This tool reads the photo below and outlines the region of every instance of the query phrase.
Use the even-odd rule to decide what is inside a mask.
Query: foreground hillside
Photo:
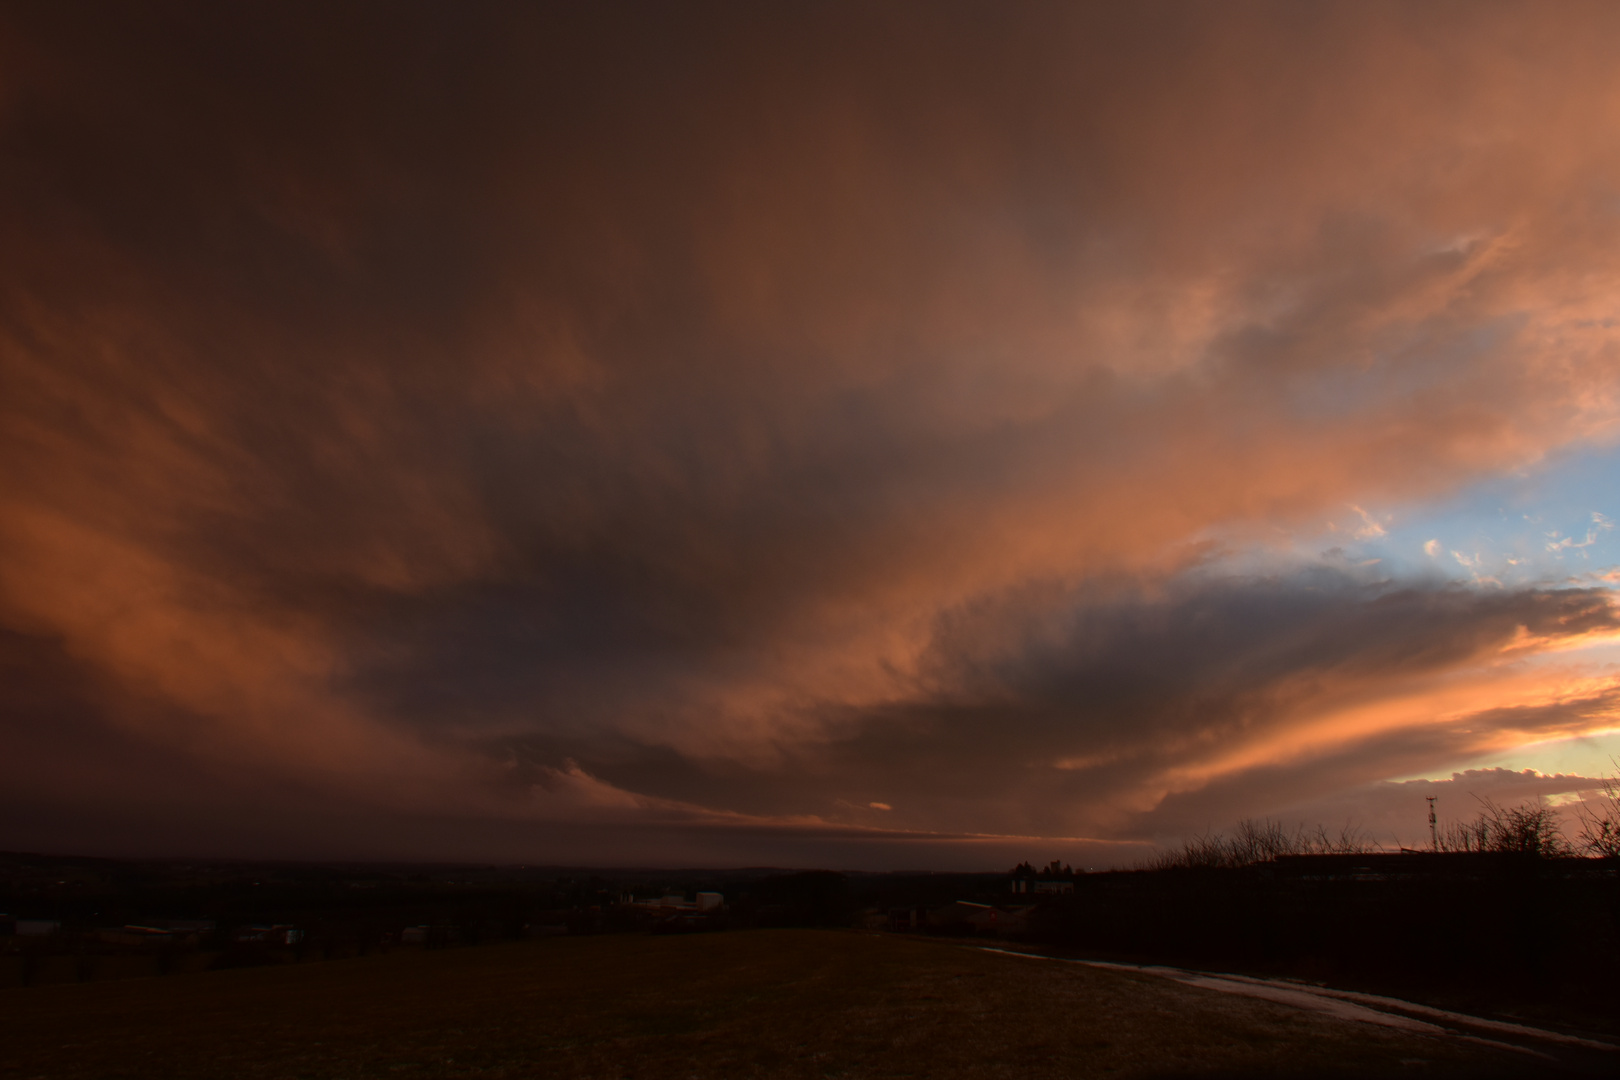
[[[1523,1067],[1524,1059],[1483,1048],[1344,1021],[1265,1002],[1231,997],[1144,976],[994,954],[952,944],[849,932],[786,930],[676,937],[610,936],[555,939],[460,950],[404,951],[355,960],[0,992],[0,1075],[24,1077],[346,1077],[1019,1077],[1249,1073],[1471,1075]]]

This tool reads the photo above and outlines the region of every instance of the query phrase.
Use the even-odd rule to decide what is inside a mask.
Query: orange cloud
[[[1591,135],[1620,121],[1614,10],[1343,6],[1002,14],[850,10],[645,13],[630,26],[587,12],[491,9],[439,15],[195,9],[7,12],[0,24],[0,238],[0,625],[95,678],[91,696],[54,682],[79,735],[36,744],[39,774],[61,777],[53,807],[88,805],[92,758],[136,741],[180,775],[251,775],[243,790],[427,818],[629,823],[667,811],[793,824],[878,808],[917,834],[1091,836],[1259,767],[1354,758],[1354,784],[1415,750],[1365,751],[1411,735],[1433,759],[1520,736],[1466,719],[1524,709],[1569,732],[1597,723],[1606,677],[1572,655],[1562,668],[1523,661],[1614,633],[1605,592],[1528,588],[1495,599],[1414,582],[1309,581],[1274,554],[1281,533],[1353,511],[1365,535],[1385,527],[1367,508],[1417,503],[1573,448],[1612,445],[1620,412],[1614,297],[1620,284],[1615,148]],[[1274,565],[1264,580],[1215,580],[1222,544]],[[1408,655],[1331,632],[1335,620],[1403,642]],[[1379,621],[1385,607],[1430,620],[1426,639]],[[197,780],[200,806],[234,798]],[[1107,710],[1069,691],[1103,686]],[[13,726],[49,722],[18,704]]]

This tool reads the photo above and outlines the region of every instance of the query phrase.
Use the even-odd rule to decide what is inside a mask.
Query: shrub
[[[1147,869],[1199,868],[1206,869],[1243,867],[1269,861],[1281,856],[1307,854],[1353,854],[1373,850],[1375,846],[1361,829],[1346,824],[1337,835],[1330,834],[1322,824],[1309,831],[1301,824],[1290,830],[1281,823],[1268,818],[1256,819],[1240,820],[1231,836],[1220,833],[1202,834],[1186,840],[1179,848],[1163,853],[1149,863]]]
[[[1489,799],[1482,799],[1482,811],[1472,822],[1450,824],[1439,839],[1441,850],[1451,852],[1486,852],[1511,853],[1548,858],[1573,855],[1572,846],[1562,833],[1557,812],[1541,800],[1505,809]]]

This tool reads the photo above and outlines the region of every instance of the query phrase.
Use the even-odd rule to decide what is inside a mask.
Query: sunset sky
[[[1246,816],[1361,828],[1383,845],[1427,839],[1425,794],[1448,820],[1473,816],[1479,799],[1572,801],[1620,764],[1620,6],[1612,3],[82,4],[0,4],[0,848],[70,853],[663,865],[1000,868],[1025,858],[1110,866]]]

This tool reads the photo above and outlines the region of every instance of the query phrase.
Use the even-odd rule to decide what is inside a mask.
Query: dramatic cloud
[[[0,9],[0,632],[4,633],[7,845],[573,859],[967,864],[1037,843],[1130,844],[1456,762],[1484,749],[1613,727],[1611,676],[1563,651],[1616,632],[1607,585],[1448,583],[1338,554],[1304,566],[1294,550],[1333,522],[1344,544],[1387,537],[1391,511],[1611,441],[1619,414],[1620,177],[1618,11],[1608,6],[1171,5],[1160,8],[590,7],[51,5]],[[1609,526],[1602,516],[1545,546],[1583,554]]]

